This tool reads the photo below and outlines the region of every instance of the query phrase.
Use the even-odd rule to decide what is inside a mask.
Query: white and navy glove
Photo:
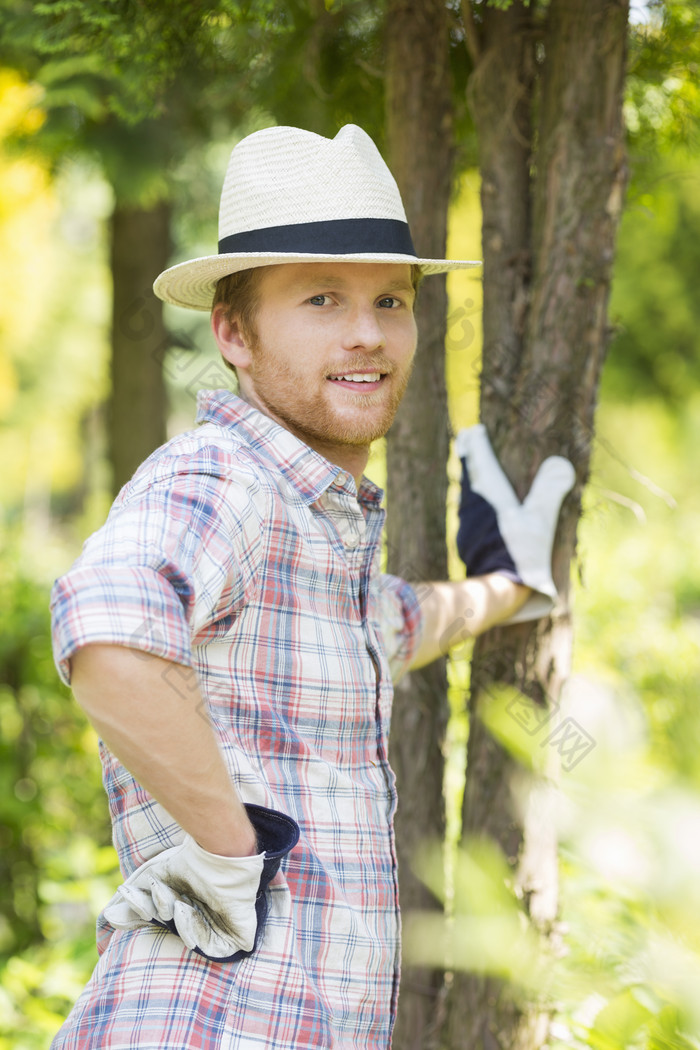
[[[213,854],[205,850],[189,835],[177,846],[165,850],[139,867],[118,890],[103,912],[107,921],[116,929],[132,929],[150,924],[165,928],[178,935],[190,950],[215,961],[231,962],[253,952],[259,940],[268,910],[267,887],[278,871],[283,857],[298,843],[299,829],[294,820],[280,812],[247,803],[245,807],[256,832],[261,853],[253,856],[231,858]]]
[[[549,457],[541,465],[523,504],[519,501],[492,450],[485,425],[478,424],[457,434],[456,447],[462,462],[462,484],[457,541],[459,555],[466,565],[468,577],[497,572],[520,584],[525,584],[535,592],[521,608],[503,623],[516,623],[549,615],[557,595],[551,568],[552,549],[561,503],[575,483],[575,471],[570,461],[560,456]]]

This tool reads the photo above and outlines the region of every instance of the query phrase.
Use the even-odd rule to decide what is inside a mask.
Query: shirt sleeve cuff
[[[419,600],[413,587],[400,577],[383,574],[379,582],[380,619],[385,641],[392,679],[396,682],[407,669],[419,645],[422,633],[423,617]]]
[[[146,567],[107,566],[75,568],[55,582],[51,597],[53,656],[61,679],[69,686],[71,674],[70,659],[77,650],[89,644],[113,644],[143,651],[186,666],[192,666],[191,639],[185,604],[178,593],[161,573]]]
[[[400,677],[408,668],[419,646],[421,640],[423,627],[423,615],[420,602],[412,585],[406,581],[400,580],[399,596],[402,603],[406,627],[398,655],[401,662],[396,678]]]

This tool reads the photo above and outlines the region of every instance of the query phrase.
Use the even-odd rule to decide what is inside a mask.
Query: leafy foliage
[[[643,165],[633,185],[619,236],[618,263],[614,279],[610,315],[616,329],[603,382],[606,390],[622,400],[632,388],[637,395],[647,396],[661,395],[671,404],[680,405],[700,379],[700,304],[696,293],[695,276],[700,265],[700,163],[697,156],[676,150]]]
[[[543,793],[540,805],[554,815],[560,843],[561,917],[553,955],[535,942],[522,920],[506,860],[489,844],[473,839],[452,854],[445,881],[442,852],[429,848],[415,862],[420,875],[448,908],[447,924],[432,912],[406,918],[405,945],[411,959],[510,981],[515,995],[524,994],[554,1016],[550,1045],[557,1050],[696,1050],[700,1043],[697,985],[700,978],[700,768],[697,756],[700,720],[696,699],[700,670],[700,543],[696,526],[700,503],[694,482],[698,397],[692,397],[674,414],[658,400],[603,404],[581,531],[581,578],[575,598],[577,629],[574,669],[559,715],[585,735],[589,744],[572,766],[562,748],[560,781]],[[512,693],[491,694],[487,717],[492,731],[521,767],[511,787],[516,798],[530,769],[542,770],[557,738],[518,723]],[[463,707],[468,686],[468,651],[451,666],[453,718],[450,726],[447,781],[453,844],[458,833],[462,762],[468,729]]]
[[[116,861],[110,848],[110,829],[95,751],[95,736],[76,706],[68,690],[58,682],[52,659],[46,586],[21,571],[18,544],[5,542],[0,572],[0,729],[0,958],[14,955],[47,936],[65,935],[77,916],[84,915],[84,881],[101,849],[108,850],[107,868],[113,871]]]
[[[625,115],[633,149],[637,155],[649,157],[657,153],[682,146],[695,150],[698,145],[698,121],[700,117],[700,90],[698,86],[698,71],[700,67],[700,5],[697,0],[649,0],[649,18],[630,27],[630,58],[626,89]]]
[[[104,260],[105,239],[102,221],[111,203],[109,190],[88,165],[65,166],[60,178],[53,180],[45,159],[33,150],[18,154],[7,141],[18,131],[42,126],[41,93],[10,71],[0,70],[0,288],[0,459],[4,465],[0,479],[0,507],[3,520],[16,520],[21,513],[34,520],[46,517],[52,499],[57,503],[67,500],[74,512],[96,489],[101,471],[98,461],[99,441],[85,442],[86,433],[97,424],[106,381],[106,329],[108,290]],[[42,544],[37,560],[43,564],[45,549]]]
[[[172,134],[209,136],[223,123],[230,128],[244,120],[250,108],[267,109],[281,122],[296,122],[322,134],[362,112],[369,133],[382,131],[381,6],[353,0],[322,7],[311,0],[301,0],[282,6],[267,2],[239,3],[232,0],[157,0],[153,3],[116,3],[111,0],[71,0],[31,5],[18,1],[5,10],[4,20],[16,43],[5,59],[23,64],[47,90],[47,105],[68,137],[71,122],[79,135],[87,123],[108,123],[112,133],[119,122],[132,127],[144,121],[169,126]]]
[[[35,945],[0,965],[0,1050],[46,1050],[81,991],[95,963],[94,931],[85,929],[78,931],[74,929],[71,937]]]
[[[627,110],[635,174],[621,237],[612,311],[618,329],[606,375],[597,456],[581,538],[584,585],[578,596],[574,715],[596,741],[591,755],[563,778],[561,799],[563,958],[541,964],[531,940],[518,933],[518,908],[502,857],[477,841],[455,859],[445,886],[441,858],[421,861],[426,880],[452,904],[458,937],[446,943],[445,928],[422,927],[416,942],[422,958],[449,945],[453,963],[508,977],[556,1009],[559,1046],[581,1050],[698,1050],[700,1025],[695,997],[700,965],[698,878],[698,618],[700,585],[694,450],[698,443],[698,319],[693,276],[698,267],[697,118],[698,4],[693,0],[650,4],[655,20],[632,31]],[[46,1045],[95,964],[92,919],[118,882],[92,733],[53,669],[48,634],[47,591],[55,566],[67,564],[90,525],[83,515],[85,489],[102,485],[81,447],[99,459],[99,404],[105,389],[106,267],[99,223],[108,210],[107,190],[87,162],[55,181],[36,151],[13,154],[5,140],[0,158],[0,378],[2,497],[5,515],[24,531],[5,530],[0,579],[0,1050],[35,1050]],[[27,142],[40,126],[56,157],[78,148],[105,163],[115,184],[148,201],[165,194],[164,161],[177,167],[179,191],[196,203],[176,229],[189,246],[200,235],[191,215],[211,215],[233,125],[246,130],[275,118],[331,135],[340,123],[354,119],[380,138],[383,101],[381,7],[355,1],[272,3],[82,0],[37,4],[8,0],[1,5],[4,58],[36,76],[30,89],[13,74],[0,74],[1,132]],[[478,288],[452,283],[448,362],[453,422],[473,422],[478,378]],[[450,249],[458,258],[478,255],[477,184],[470,174],[455,217],[468,241]],[[202,370],[193,352],[184,371],[180,354],[170,371],[179,390],[177,427],[191,421],[191,382]],[[453,667],[452,756],[464,747],[468,729],[462,706],[466,684],[463,663]],[[541,758],[540,740],[533,743],[502,720],[500,736],[528,765]],[[449,792],[458,800],[461,758],[448,764]],[[48,233],[67,226],[73,254]],[[90,205],[88,219],[78,220],[77,198]],[[464,47],[455,16],[453,48]]]

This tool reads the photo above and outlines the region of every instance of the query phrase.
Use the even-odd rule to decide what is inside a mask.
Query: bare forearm
[[[77,700],[111,751],[144,787],[167,809],[171,816],[209,852],[232,856],[249,855],[256,852],[255,834],[229,776],[206,713],[194,671],[143,652],[119,646],[95,645],[81,649],[72,658],[72,686]]]
[[[444,655],[453,647],[480,634],[513,614],[524,604],[531,592],[529,588],[515,583],[500,574],[494,573],[461,581],[444,581],[413,585],[421,604],[423,623],[421,642],[411,664],[414,669],[423,666]]]

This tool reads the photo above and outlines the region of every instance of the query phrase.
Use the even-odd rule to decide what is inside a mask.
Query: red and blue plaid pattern
[[[53,1044],[54,1050],[72,1048],[238,1050],[319,1048],[387,1050],[396,1006],[399,959],[399,919],[393,826],[395,788],[386,750],[392,699],[391,675],[407,665],[418,642],[421,611],[409,584],[378,572],[379,547],[384,517],[380,490],[365,480],[357,493],[352,479],[277,424],[226,391],[200,394],[199,428],[174,439],[149,457],[118,497],[105,525],[87,541],[80,559],[53,587],[54,651],[62,678],[69,682],[71,654],[88,643],[124,644],[197,669],[208,712],[242,800],[287,812],[300,825],[301,837],[271,887],[271,906],[261,944],[252,957],[220,965],[190,952],[175,935],[150,928],[119,932],[98,919],[99,961],[92,979]],[[181,841],[183,831],[104,746],[100,748],[116,846],[125,877],[150,856]],[[184,690],[186,681],[173,669],[171,687]]]

